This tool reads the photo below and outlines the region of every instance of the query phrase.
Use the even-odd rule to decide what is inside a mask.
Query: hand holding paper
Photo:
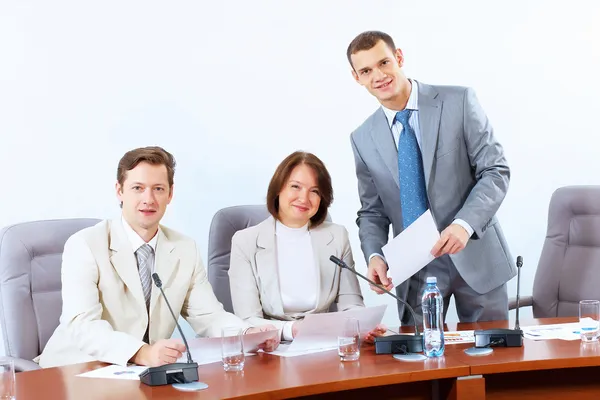
[[[376,337],[386,336],[385,335],[388,330],[386,326],[382,324],[379,324],[364,337],[364,342],[369,344],[373,344],[375,340]]]
[[[455,254],[464,249],[466,246],[469,239],[469,234],[465,228],[459,224],[453,223],[441,232],[440,238],[434,246],[431,252],[436,258],[446,254]]]
[[[263,343],[258,344],[258,348],[268,352],[274,351],[279,345],[281,336],[279,334],[268,337]],[[274,331],[279,331],[274,325],[268,324],[269,325],[264,325],[256,327],[249,328],[246,334]]]

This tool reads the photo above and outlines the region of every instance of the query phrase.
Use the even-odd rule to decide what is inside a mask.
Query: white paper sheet
[[[382,248],[387,263],[389,267],[388,275],[392,278],[394,286],[398,286],[424,267],[435,258],[430,254],[433,247],[440,237],[439,233],[429,209],[424,214]]]
[[[281,355],[285,352],[288,356],[294,353],[297,355],[308,354],[307,351],[311,352],[320,351],[337,348],[337,337],[344,325],[345,318],[353,317],[358,319],[362,338],[370,331],[380,324],[386,309],[388,305],[380,305],[378,306],[352,309],[347,311],[315,314],[308,314],[304,319],[297,335],[291,344],[287,347],[280,345],[281,349],[270,354]]]
[[[335,346],[330,346],[322,348],[315,348],[307,350],[302,350],[296,351],[290,350],[291,343],[281,343],[276,351],[268,353],[269,354],[275,355],[283,357],[292,357],[305,355],[317,353],[327,351],[337,350],[337,342]]]
[[[464,331],[450,331],[444,332],[445,345],[454,344],[471,343],[475,342],[474,334],[474,330],[466,330]]]
[[[581,340],[580,331],[580,323],[566,323],[564,324],[538,325],[536,326],[522,327],[524,337],[531,340],[545,340],[556,339],[572,341],[573,340]]]
[[[139,380],[139,375],[149,367],[132,365],[130,366],[124,367],[117,365],[111,365],[106,367],[105,367],[86,372],[78,375],[79,377],[100,378],[118,379],[127,380]]]
[[[221,349],[221,338],[218,337],[214,338],[195,338],[188,341],[193,361],[198,363],[200,365],[223,361],[222,360]],[[258,345],[269,339],[274,338],[281,333],[277,330],[253,333],[244,335],[242,337],[244,348],[246,355],[252,355],[251,353],[258,351]],[[180,362],[187,362],[187,352],[177,361]]]

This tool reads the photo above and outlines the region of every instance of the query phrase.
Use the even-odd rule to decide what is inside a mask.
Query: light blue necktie
[[[428,210],[428,205],[424,173],[423,164],[421,154],[415,133],[413,129],[408,122],[412,111],[406,109],[396,114],[395,120],[401,123],[403,128],[398,143],[398,163],[401,205],[404,229],[410,225],[424,213]]]

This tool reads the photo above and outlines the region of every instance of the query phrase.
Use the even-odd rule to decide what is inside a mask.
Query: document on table
[[[393,285],[398,286],[424,267],[436,257],[431,256],[431,251],[435,244],[440,239],[440,234],[429,209],[403,231],[382,248],[387,263],[389,267],[388,276],[392,277]]]
[[[343,328],[345,319],[351,317],[359,320],[359,325],[361,338],[374,329],[381,321],[388,305],[378,305],[380,306],[355,308],[350,310],[335,312],[315,314],[307,314],[302,322],[298,333],[291,344],[287,345],[281,343],[278,349],[270,354],[286,357],[313,353],[337,348],[337,339],[339,334]]]
[[[199,364],[199,365],[222,361],[221,346],[221,337],[213,338],[195,338],[187,341],[188,343],[193,361]],[[258,346],[267,340],[274,338],[280,334],[280,330],[272,330],[272,331],[252,333],[248,334],[242,336],[243,345],[246,355],[251,355],[259,350]],[[187,352],[176,361],[179,362],[187,362]]]
[[[79,377],[100,378],[120,379],[125,380],[139,380],[139,375],[149,367],[143,366],[132,365],[124,367],[119,365],[111,365],[106,367],[105,367],[86,372],[78,375]]]
[[[333,350],[337,351],[337,343],[333,346],[329,345],[325,347],[321,348],[315,348],[300,350],[296,350],[290,349],[293,342],[289,343],[281,343],[278,347],[274,352],[266,353],[282,357],[292,357],[311,354],[327,351],[333,351]]]
[[[450,344],[473,343],[475,342],[474,334],[474,330],[467,330],[463,331],[452,331],[444,332],[444,340],[446,345]]]
[[[558,339],[571,341],[573,340],[581,340],[580,331],[580,323],[566,323],[562,324],[540,325],[521,328],[525,338],[532,340],[541,340]]]

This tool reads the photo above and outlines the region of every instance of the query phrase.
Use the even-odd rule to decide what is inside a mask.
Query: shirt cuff
[[[474,229],[465,221],[461,219],[456,219],[452,222],[455,224],[457,224],[464,228],[467,232],[469,236],[469,238],[473,235],[474,231]]]
[[[282,339],[286,341],[292,341],[293,339],[293,334],[292,330],[294,322],[295,321],[287,321],[284,325],[282,331]]]
[[[383,261],[387,263],[385,257],[382,255],[378,253],[374,253],[370,255],[368,261],[370,262],[373,257],[377,256],[381,257]]]

